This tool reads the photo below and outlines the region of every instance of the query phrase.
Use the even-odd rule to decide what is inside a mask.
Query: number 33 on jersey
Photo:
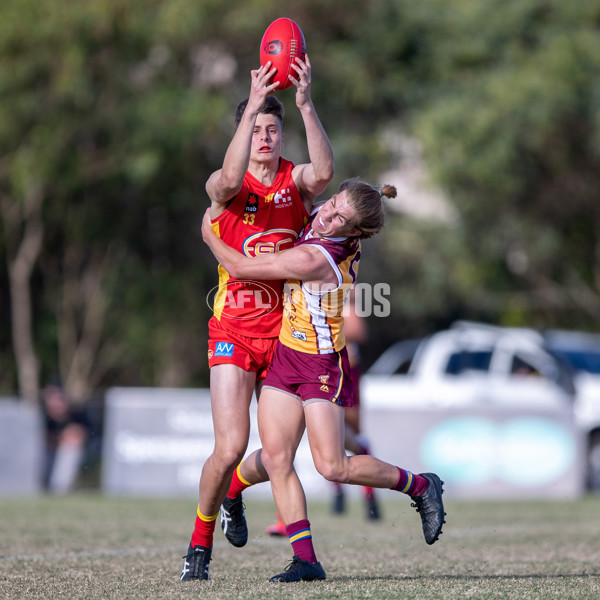
[[[292,177],[293,163],[282,158],[277,174],[271,186],[265,186],[247,172],[241,190],[230,202],[225,211],[212,222],[214,231],[230,246],[249,257],[286,250],[292,247],[309,218]],[[219,286],[213,307],[215,316],[225,328],[247,335],[262,337],[277,337],[281,325],[283,281],[240,281],[233,278],[219,264]]]

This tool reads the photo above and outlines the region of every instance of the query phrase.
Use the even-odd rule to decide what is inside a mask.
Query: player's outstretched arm
[[[301,113],[305,127],[310,163],[299,165],[295,168],[294,177],[296,184],[309,209],[314,198],[323,192],[333,177],[334,171],[333,151],[330,142],[318,116],[311,97],[311,63],[307,54],[304,61],[296,56],[296,64],[291,67],[296,71],[297,77],[289,76],[296,88],[296,104]]]
[[[270,84],[269,82],[276,71],[269,62],[260,68],[251,71],[251,88],[247,105],[240,122],[225,154],[222,168],[214,172],[207,181],[206,190],[212,202],[218,204],[225,204],[234,197],[241,188],[249,164],[253,131],[257,117],[264,104],[266,97],[275,90],[279,83]]]
[[[270,253],[250,258],[227,245],[217,236],[212,227],[210,215],[210,208],[206,210],[202,224],[202,233],[203,239],[224,269],[233,277],[237,279],[260,279],[264,280],[283,279],[296,279],[313,282],[320,281],[327,282],[334,276],[333,269],[325,257],[318,249],[309,247],[295,247],[280,253]]]

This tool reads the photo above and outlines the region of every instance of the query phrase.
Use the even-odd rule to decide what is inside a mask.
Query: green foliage
[[[377,89],[381,112],[389,105],[389,115],[382,114],[376,121],[378,129],[402,121],[406,130],[423,142],[426,161],[433,175],[460,214],[461,226],[423,232],[418,267],[410,278],[397,277],[401,287],[393,299],[400,337],[439,323],[439,309],[446,313],[445,324],[458,315],[481,318],[507,324],[596,328],[600,310],[599,207],[599,172],[600,96],[597,76],[600,58],[600,7],[583,2],[467,0],[463,1],[429,0],[417,4],[403,1],[373,3],[363,37],[374,35],[371,88]],[[390,268],[406,275],[406,266],[397,262],[411,262],[411,253],[401,252],[401,259],[389,258]],[[414,318],[414,311],[425,311],[428,322],[425,326]],[[404,235],[404,229],[393,226],[394,236]]]
[[[26,215],[26,199],[31,190],[43,190],[44,245],[32,279],[36,343],[44,374],[75,371],[76,344],[93,338],[94,367],[82,375],[90,385],[206,384],[205,339],[209,311],[203,296],[216,282],[215,263],[200,240],[199,227],[205,205],[204,182],[221,161],[232,134],[234,107],[248,92],[250,69],[258,65],[258,43],[268,22],[283,15],[295,19],[304,31],[313,70],[313,99],[335,149],[336,178],[331,187],[356,174],[375,183],[401,161],[391,143],[395,132],[419,139],[431,174],[460,214],[458,222],[440,225],[391,216],[384,235],[368,244],[361,274],[362,281],[389,281],[392,288],[392,317],[372,320],[372,353],[401,337],[426,333],[458,317],[483,318],[501,323],[596,328],[600,312],[600,242],[598,234],[600,174],[600,9],[595,2],[544,0],[374,0],[304,0],[284,9],[274,0],[184,2],[180,0],[92,0],[88,2],[7,0],[0,5],[0,194]],[[306,160],[304,136],[292,89],[279,94],[286,107],[286,149],[291,160]],[[15,386],[14,361],[3,349],[0,387]],[[1,295],[2,349],[9,343],[10,304],[8,294]],[[103,308],[93,337],[90,332],[92,289],[102,294]],[[1,230],[0,253],[6,263],[7,233]]]
[[[67,275],[74,281],[82,277],[95,255],[119,257],[114,262],[106,261],[98,277],[108,305],[102,336],[104,343],[119,338],[118,351],[90,378],[98,385],[109,372],[118,381],[120,372],[143,371],[142,381],[153,384],[161,380],[159,357],[165,352],[158,344],[135,344],[125,324],[132,313],[144,319],[148,338],[155,331],[198,328],[198,339],[204,339],[203,326],[209,314],[205,303],[193,303],[182,324],[160,305],[174,306],[174,295],[184,295],[193,280],[201,287],[205,270],[201,260],[207,256],[200,243],[197,229],[205,202],[199,195],[200,184],[209,173],[197,157],[216,133],[214,123],[224,105],[207,91],[184,85],[192,79],[193,65],[186,58],[190,47],[181,48],[177,30],[169,40],[159,28],[160,21],[146,19],[146,11],[165,3],[129,2],[95,2],[82,4],[65,1],[51,4],[10,2],[3,6],[7,35],[2,37],[2,55],[10,65],[0,83],[3,99],[0,109],[0,142],[6,171],[1,183],[3,192],[17,203],[34,180],[44,187],[45,244],[37,307],[41,357],[45,374],[61,370],[66,377],[69,365],[57,363],[57,341],[44,330],[56,331],[54,319],[60,320]],[[82,297],[75,311],[75,339],[83,339],[88,298]],[[119,289],[124,285],[144,288],[134,305],[119,302]],[[186,376],[190,382],[205,370],[199,361]],[[26,14],[41,27],[25,27],[21,21]],[[145,277],[150,265],[158,265],[149,277]],[[135,272],[127,272],[126,265],[137,265]],[[157,303],[147,301],[154,296],[162,299]]]
[[[600,60],[599,9],[586,3],[532,2],[475,2],[453,3],[462,18],[453,19],[456,30],[431,49],[443,67],[450,90],[431,102],[419,113],[414,131],[425,144],[428,163],[460,209],[465,222],[465,240],[488,274],[475,284],[478,288],[528,290],[533,295],[527,311],[529,318],[546,325],[560,320],[570,296],[587,290],[598,296],[598,229],[592,225],[600,216],[597,199],[599,155],[596,143],[600,129],[597,74]],[[542,287],[551,285],[562,291],[563,299],[553,308],[536,296]],[[523,256],[520,267],[510,262],[517,251]],[[487,27],[482,27],[483,14],[494,14]],[[597,319],[598,306],[592,309]]]

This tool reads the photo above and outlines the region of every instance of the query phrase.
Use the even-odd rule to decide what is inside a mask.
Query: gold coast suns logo
[[[321,384],[320,389],[320,390],[325,392],[329,392],[328,379],[329,381],[329,375],[319,375],[318,378]]]
[[[271,229],[267,231],[254,234],[245,239],[242,246],[243,252],[247,257],[252,257],[275,252],[281,252],[292,247],[298,235],[295,230],[283,229]]]

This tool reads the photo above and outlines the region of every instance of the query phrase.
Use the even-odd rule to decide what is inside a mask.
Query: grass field
[[[325,503],[310,502],[310,516],[317,554],[327,573],[327,581],[292,584],[268,584],[268,577],[282,570],[292,556],[288,540],[267,537],[263,532],[274,516],[271,502],[251,500],[246,503],[251,539],[243,550],[230,547],[219,530],[215,536],[210,582],[180,582],[178,578],[195,515],[195,500],[151,500],[107,498],[97,494],[79,494],[63,498],[0,499],[0,598],[5,599],[145,599],[154,598],[253,599],[352,599],[529,598],[600,598],[600,497],[590,497],[571,502],[479,502],[447,501],[448,523],[439,542],[430,547],[423,541],[419,518],[407,498],[389,494],[384,497],[383,520],[374,523],[363,520],[363,505],[354,500],[345,516],[331,516]]]

